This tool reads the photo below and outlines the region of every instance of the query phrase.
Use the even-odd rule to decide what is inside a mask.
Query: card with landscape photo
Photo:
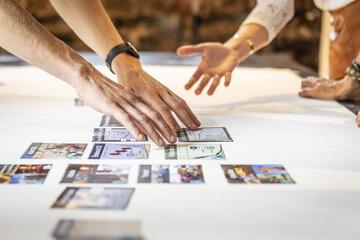
[[[22,156],[21,159],[80,159],[85,151],[87,144],[83,143],[32,143],[30,146]]]
[[[112,240],[141,240],[140,223],[139,221],[119,220],[87,220],[61,219],[57,224],[52,234],[53,238],[57,240]]]
[[[113,188],[91,187],[67,187],[57,199],[51,208],[79,209],[125,209],[135,189],[133,188]]]
[[[60,183],[85,184],[127,184],[130,170],[130,165],[112,165],[82,164],[70,164],[67,168],[63,177]]]
[[[135,142],[138,140],[125,128],[95,128],[92,140],[94,142]]]
[[[226,178],[229,183],[257,184],[275,183],[280,184],[291,184],[295,183],[295,182],[282,164],[264,164],[262,165],[221,165]]]
[[[181,129],[183,130],[178,133],[178,141],[181,142],[231,142],[233,141],[230,135],[225,127],[203,127],[205,128],[200,128],[196,130],[192,130],[185,128]]]
[[[90,154],[89,159],[143,159],[147,159],[149,154],[150,148],[150,144],[132,144],[110,143],[97,143],[95,144],[94,144]]]
[[[103,115],[100,123],[100,127],[122,127],[125,126],[114,118],[106,115]]]
[[[52,166],[51,164],[38,164],[18,165],[11,165],[13,164],[1,165],[0,163],[0,184],[43,184]]]
[[[140,165],[138,176],[138,183],[186,183],[195,184],[204,183],[204,178],[202,169],[202,165]]]
[[[225,158],[225,154],[223,150],[222,145],[218,144],[176,144],[174,145],[170,145],[166,146],[164,150],[165,152],[165,159],[172,159],[170,160],[179,159],[187,159],[210,160],[224,160]]]

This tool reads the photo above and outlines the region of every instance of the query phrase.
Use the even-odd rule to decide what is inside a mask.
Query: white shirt
[[[244,24],[256,23],[264,27],[267,31],[269,35],[269,42],[273,40],[276,36],[289,21],[293,18],[295,10],[294,5],[294,0],[258,0],[256,6],[249,15],[243,23]],[[336,10],[346,6],[356,0],[314,0],[315,5],[320,9],[326,11]]]

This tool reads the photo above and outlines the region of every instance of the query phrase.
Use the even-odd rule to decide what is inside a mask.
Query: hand
[[[114,72],[116,73],[119,83],[132,90],[135,95],[155,110],[155,113],[159,115],[174,132],[179,132],[181,129],[171,112],[172,110],[182,122],[189,128],[195,130],[200,126],[200,123],[185,101],[156,80],[143,70],[138,60],[132,57],[125,55],[120,55],[114,59],[113,66]]]
[[[208,95],[213,95],[220,82],[221,78],[225,79],[224,86],[229,86],[231,80],[231,76],[232,72],[238,63],[241,59],[239,52],[235,50],[220,43],[202,43],[197,45],[186,45],[178,48],[177,53],[180,56],[189,56],[197,54],[201,54],[202,60],[197,69],[189,81],[185,84],[185,89],[188,90],[197,82],[198,82],[202,76],[202,79],[195,91],[195,95],[200,95],[203,90],[208,84],[212,80],[211,85],[207,92]]]
[[[100,112],[113,117],[119,121],[139,140],[145,140],[146,135],[159,146],[165,146],[165,141],[160,135],[164,136],[167,141],[174,143],[176,140],[176,136],[160,115],[137,97],[129,90],[105,77],[94,68],[92,67],[87,67],[81,71],[79,79],[74,86],[80,98],[89,106]]]
[[[311,78],[307,78],[302,81],[301,90],[298,94],[303,97],[320,99],[327,100],[344,100],[346,99],[360,101],[360,84],[358,83],[349,76],[345,76],[343,79],[339,80],[326,79],[313,77]]]

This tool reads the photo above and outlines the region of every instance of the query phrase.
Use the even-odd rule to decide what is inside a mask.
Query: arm
[[[231,74],[236,65],[258,50],[270,43],[273,39],[293,16],[294,12],[294,0],[280,0],[276,1],[270,0],[259,0],[256,6],[252,11],[236,33],[225,44],[217,43],[203,43],[196,45],[189,45],[180,47],[177,52],[181,56],[187,56],[197,54],[201,54],[203,59],[194,74],[185,86],[185,89],[189,89],[197,82],[201,79],[200,83],[195,91],[196,94],[200,94],[208,83],[212,80],[211,86],[208,91],[208,95],[212,95],[220,83],[221,77],[225,79],[224,86],[229,86],[231,79]]]
[[[10,0],[0,0],[0,45],[8,51],[18,56],[28,62],[38,67],[73,86],[78,94],[86,104],[103,113],[114,117],[121,122],[140,140],[144,140],[146,134],[160,146],[164,146],[165,142],[154,129],[155,124],[154,121],[161,121],[165,127],[165,123],[162,119],[150,118],[151,109],[129,91],[105,77],[79,55],[64,43],[52,35],[44,28],[26,11],[14,1]],[[166,135],[166,130],[163,126],[161,133]],[[141,122],[142,126],[140,129],[138,122]]]
[[[186,126],[192,129],[196,129],[200,123],[185,102],[175,94],[168,89],[153,78],[143,70],[138,59],[132,57],[125,54],[120,54],[113,60],[112,67],[118,79],[119,83],[131,89],[156,111],[166,122],[170,126],[173,131],[180,131],[180,127],[177,123],[171,112],[172,110]],[[105,10],[99,0],[90,1],[86,0],[79,0],[75,1],[69,0],[51,0],[54,7],[69,25],[83,41],[103,58],[105,58],[109,51],[115,46],[123,42],[121,37],[115,28]]]

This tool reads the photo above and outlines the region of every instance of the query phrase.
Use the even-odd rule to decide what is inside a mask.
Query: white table
[[[163,157],[163,150],[152,145],[150,160],[122,161],[132,165],[129,184],[123,186],[136,188],[128,208],[123,211],[93,210],[53,210],[50,206],[66,186],[58,184],[68,163],[95,163],[86,159],[87,152],[81,161],[69,160],[64,161],[18,160],[31,142],[90,142],[93,128],[99,125],[101,115],[87,107],[75,107],[73,103],[75,93],[69,86],[39,70],[31,67],[0,67],[0,150],[0,163],[52,163],[53,167],[44,185],[0,185],[0,223],[1,239],[50,239],[50,234],[58,220],[62,218],[91,219],[137,219],[141,221],[143,235],[147,240],[220,239],[317,239],[359,239],[360,229],[360,131],[354,124],[354,115],[337,103],[304,99],[297,97],[300,80],[293,72],[286,70],[238,68],[235,72],[230,88],[220,87],[213,97],[204,96],[198,97],[191,92],[185,92],[183,85],[195,69],[191,67],[146,66],[147,70],[181,96],[185,98],[199,116],[204,126],[226,126],[234,139],[234,143],[223,143],[227,162],[186,161],[202,164],[206,185],[165,185],[157,184],[141,185],[136,183],[138,166],[145,163],[169,163]],[[292,185],[229,185],[219,166],[226,163],[248,164],[259,163],[283,163],[298,184]],[[101,72],[110,73],[105,68],[100,67]]]

